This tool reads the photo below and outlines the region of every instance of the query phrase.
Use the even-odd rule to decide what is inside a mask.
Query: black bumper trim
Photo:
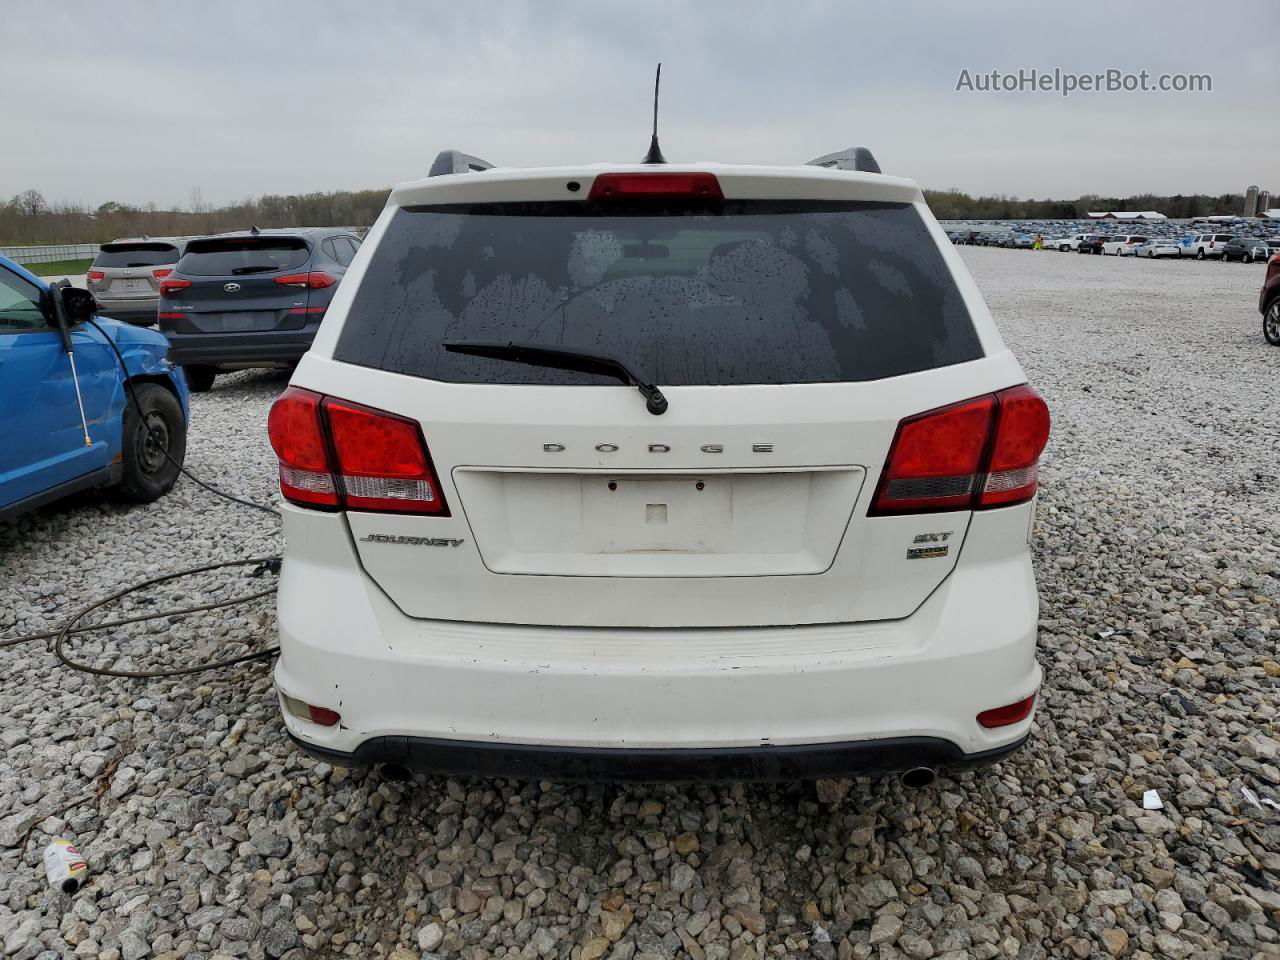
[[[351,767],[392,764],[422,773],[558,781],[705,782],[784,781],[899,772],[920,766],[953,771],[991,764],[1022,748],[1026,737],[1003,747],[967,755],[956,744],[941,738],[913,737],[798,745],[722,748],[591,748],[513,744],[388,735],[367,740],[351,754],[317,746],[290,734],[303,751],[336,766]]]
[[[163,330],[169,341],[168,360],[177,365],[202,365],[270,363],[297,361],[306,353],[315,337],[318,327],[311,326],[297,331],[265,331],[256,333],[212,334],[180,334]]]

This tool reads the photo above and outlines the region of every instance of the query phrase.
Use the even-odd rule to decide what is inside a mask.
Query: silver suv
[[[187,242],[186,238],[142,238],[116,240],[102,245],[86,277],[86,285],[93,294],[98,311],[112,318],[137,325],[149,326],[156,323],[161,280],[169,275],[184,251]]]

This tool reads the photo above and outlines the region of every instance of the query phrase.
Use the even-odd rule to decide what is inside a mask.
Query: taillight
[[[268,430],[270,441],[279,459],[281,493],[288,501],[308,506],[339,507],[339,498],[330,466],[330,457],[320,417],[321,395],[290,386],[274,403],[269,413]]]
[[[276,284],[313,289],[321,289],[326,288],[336,283],[337,279],[326,273],[319,271],[310,271],[312,272],[284,275],[274,278]]]
[[[419,427],[416,422],[374,409],[332,398],[325,398],[323,406],[331,433],[341,488],[347,509],[440,514],[446,512]]]
[[[271,442],[279,458],[281,492],[286,499],[304,506],[387,512],[449,515],[417,422],[382,411],[291,387],[274,403],[267,423]]]
[[[1047,442],[1050,430],[1050,415],[1044,400],[1029,386],[1022,385],[1002,391],[996,395],[999,405],[995,435],[978,506],[989,507],[1024,502],[1034,496],[1038,485],[1039,457]]]
[[[162,279],[170,275],[172,272],[172,268],[160,268],[152,271],[154,277],[158,279]]]
[[[718,180],[714,174],[703,172],[682,173],[610,173],[598,175],[594,180],[588,199],[593,200],[628,197],[633,198],[695,198],[711,200],[723,200],[723,195]]]
[[[192,281],[179,278],[170,278],[161,280],[159,291],[162,295],[175,292],[192,286]]]
[[[88,282],[97,282],[101,281],[105,278],[105,274],[103,271],[91,270],[85,275]]]
[[[1022,385],[909,417],[900,422],[869,515],[930,512],[1011,505],[1029,500],[1036,492],[1038,481],[1038,461],[1049,435],[1049,413],[1043,400],[1028,386]]]

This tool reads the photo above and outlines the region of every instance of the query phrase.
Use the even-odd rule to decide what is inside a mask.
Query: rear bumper
[[[298,330],[224,334],[186,334],[164,331],[170,343],[168,359],[176,365],[249,366],[257,364],[272,365],[297,361],[306,353],[315,337],[319,325],[312,325]]]
[[[770,779],[888,771],[918,766],[953,768],[989,762],[1017,748],[1029,734],[1033,718],[994,730],[979,725],[977,713],[1019,701],[1038,691],[1042,673],[1035,659],[1038,604],[1025,538],[1031,515],[1030,505],[976,514],[955,570],[913,615],[902,620],[792,627],[668,629],[519,626],[409,618],[360,569],[344,516],[299,509],[283,504],[287,547],[278,598],[281,655],[274,671],[282,695],[339,712],[342,722],[326,728],[283,709],[285,727],[307,750],[345,765],[387,762],[427,771],[599,779]]]
[[[947,740],[927,737],[902,737],[877,740],[745,748],[582,748],[461,741],[407,736],[384,736],[365,741],[355,751],[346,752],[319,747],[291,734],[296,745],[313,756],[337,766],[352,767],[392,764],[421,772],[460,776],[509,777],[558,781],[719,782],[806,780],[861,774],[881,774],[921,767],[952,772],[993,763],[1020,749],[1027,736],[1010,744],[969,755]]]
[[[148,326],[156,323],[158,299],[157,297],[139,299],[103,299],[95,297],[96,311],[105,317],[136,325]]]

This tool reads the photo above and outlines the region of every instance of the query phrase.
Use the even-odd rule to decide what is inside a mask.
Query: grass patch
[[[92,258],[82,259],[58,261],[44,263],[24,264],[25,269],[41,277],[85,274],[93,262]]]

